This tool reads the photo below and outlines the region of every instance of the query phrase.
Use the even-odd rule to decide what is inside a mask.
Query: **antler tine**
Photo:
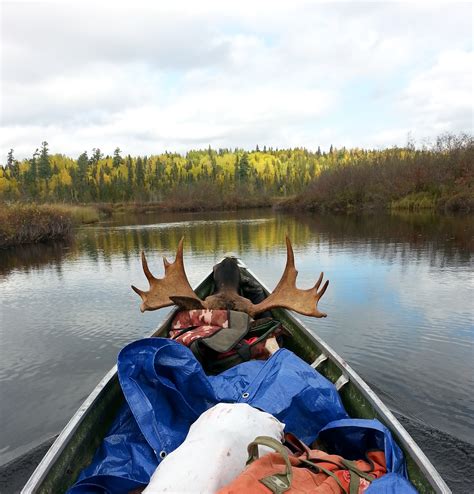
[[[264,300],[260,303],[252,306],[250,315],[253,316],[264,311],[280,307],[296,311],[301,314],[316,317],[326,317],[326,314],[319,311],[317,307],[318,301],[324,294],[329,284],[329,280],[325,282],[321,290],[318,292],[320,286],[323,278],[323,273],[321,273],[316,283],[312,288],[305,290],[296,288],[296,280],[298,272],[295,267],[294,258],[294,254],[290,239],[286,236],[287,254],[287,259],[285,269],[281,279],[272,293]]]
[[[179,262],[180,264],[184,264],[183,257],[183,256],[184,236],[182,236],[178,244],[178,245],[175,262]]]
[[[296,280],[298,273],[295,267],[294,253],[290,239],[287,234],[286,238],[287,258],[285,268],[282,277],[276,287],[274,292],[278,289],[282,283],[290,283],[294,286],[296,286]]]
[[[293,267],[294,268],[295,267],[294,254],[294,253],[291,242],[287,234],[285,238],[287,250],[287,262],[286,266],[288,267],[289,265]]]
[[[197,306],[202,306],[202,302],[196,295],[192,289],[187,278],[184,268],[183,257],[183,247],[184,237],[182,237],[178,245],[176,257],[174,262],[170,263],[164,257],[165,275],[162,279],[155,278],[149,269],[145,254],[142,251],[142,264],[145,275],[149,282],[151,288],[147,291],[141,290],[132,285],[132,289],[142,298],[142,303],[139,309],[143,312],[146,310],[155,310],[175,304],[172,298],[182,300],[184,304],[191,304],[194,308]]]
[[[143,296],[144,292],[138,288],[133,285],[131,285],[131,287],[139,296],[143,298]]]
[[[144,251],[141,252],[141,257],[143,270],[149,282],[152,280],[156,279],[151,272],[148,266],[148,265]]]
[[[318,290],[324,275],[324,274],[325,273],[321,272],[319,277],[314,287],[314,289]]]
[[[182,236],[178,244],[177,253],[176,252],[175,262],[184,266],[183,254],[184,236]],[[163,261],[165,269],[166,270],[170,265],[175,263],[170,263],[166,257],[167,256],[163,256]]]
[[[318,299],[319,299],[323,296],[327,289],[329,285],[329,279],[328,281],[327,279],[322,288],[318,293],[317,291]],[[315,286],[316,291],[318,290],[320,283],[324,275],[322,272],[318,281],[317,286]]]

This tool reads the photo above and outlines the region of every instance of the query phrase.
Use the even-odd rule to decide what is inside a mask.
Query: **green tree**
[[[80,200],[86,200],[87,191],[87,187],[88,183],[87,176],[89,164],[89,160],[87,152],[83,152],[79,157],[77,161],[76,184],[76,188],[77,194],[76,198]]]
[[[14,150],[10,149],[7,156],[7,169],[9,169],[11,175],[14,179],[19,180],[20,178],[20,170],[18,161],[15,159],[13,154]]]
[[[138,157],[136,163],[136,182],[137,186],[139,189],[143,189],[145,184],[145,175],[143,162],[141,158],[142,157]]]
[[[239,181],[239,156],[236,151],[235,153],[234,170],[233,176],[234,174],[234,181],[237,182]]]
[[[12,149],[9,150],[7,157],[7,167],[10,168],[13,164],[15,160],[13,154],[14,150]]]
[[[112,159],[112,164],[114,168],[118,168],[123,162],[123,158],[121,156],[121,151],[119,147],[118,147],[114,150],[113,161]]]
[[[37,164],[38,172],[38,177],[47,181],[52,175],[51,165],[50,163],[48,149],[48,143],[45,141],[43,141]]]
[[[134,173],[134,172],[132,164],[132,159],[130,155],[128,155],[127,160],[127,196],[130,200],[133,196]]]
[[[247,153],[244,153],[240,158],[238,164],[238,181],[242,183],[248,180],[251,168],[249,162]]]
[[[37,159],[39,154],[37,148],[32,157],[29,161],[29,167],[25,175],[25,181],[29,195],[33,198],[36,196],[37,190]]]
[[[99,199],[101,200],[105,200],[106,198],[106,188],[105,183],[104,170],[101,168],[99,172],[98,191]]]
[[[103,154],[99,148],[93,148],[92,153],[90,160],[91,163],[97,165],[99,161],[103,158]]]

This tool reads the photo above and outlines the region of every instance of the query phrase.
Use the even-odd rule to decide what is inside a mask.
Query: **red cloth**
[[[191,310],[178,312],[171,324],[171,328],[169,335],[171,338],[189,347],[193,341],[211,336],[224,328],[229,328],[229,312],[226,310],[211,310],[201,309],[199,310]]]

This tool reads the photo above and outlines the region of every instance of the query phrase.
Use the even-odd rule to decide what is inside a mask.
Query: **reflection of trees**
[[[287,233],[296,248],[304,248],[311,244],[327,245],[330,252],[346,249],[385,259],[391,262],[411,262],[428,258],[434,266],[455,266],[469,263],[473,248],[472,242],[474,230],[472,217],[454,217],[411,214],[350,216],[346,215],[318,215],[310,214],[294,215],[278,214],[268,211],[243,211],[231,213],[174,214],[149,215],[138,217],[123,217],[108,225],[84,228],[77,232],[76,240],[73,244],[56,243],[26,246],[12,250],[2,251],[0,257],[0,273],[7,274],[15,267],[26,271],[53,265],[59,271],[66,255],[68,260],[84,256],[95,263],[101,260],[111,265],[114,257],[119,256],[127,263],[137,260],[141,250],[173,256],[182,234],[186,237],[185,254],[234,252],[242,255],[245,261],[245,253],[251,251],[261,254],[272,253],[276,248],[284,248],[284,238]]]
[[[26,272],[34,271],[43,267],[53,267],[61,275],[62,263],[65,257],[71,253],[69,249],[74,247],[71,243],[60,241],[62,242],[55,242],[20,246],[13,249],[0,250],[0,276],[9,274],[14,269],[20,269]]]
[[[308,226],[312,232],[317,232],[325,237],[330,250],[345,248],[356,249],[360,252],[365,251],[370,255],[390,261],[411,262],[428,258],[432,266],[445,267],[469,263],[474,249],[474,224],[472,216],[442,216],[434,214],[395,213],[382,215],[301,215],[292,218]]]
[[[91,228],[84,229],[78,242],[84,252],[94,254],[90,257],[95,260],[98,252],[106,259],[117,254],[123,256],[126,260],[136,258],[141,250],[173,254],[181,237],[185,236],[185,252],[190,253],[221,253],[230,252],[241,253],[251,250],[262,252],[282,243],[287,232],[296,244],[310,242],[310,232],[308,227],[289,217],[260,212],[260,216],[249,220],[244,213],[240,213],[240,221],[233,215],[226,221],[222,215],[214,214],[212,218],[207,215],[202,217],[194,215],[193,221],[178,222],[180,215],[174,215],[174,222],[160,223],[151,221],[147,224],[139,226],[134,225],[95,229]]]

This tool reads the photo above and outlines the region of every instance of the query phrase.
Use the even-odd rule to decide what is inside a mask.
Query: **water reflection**
[[[440,267],[458,266],[471,263],[474,249],[474,222],[470,216],[447,217],[430,214],[397,214],[355,216],[339,215],[287,215],[258,210],[249,212],[205,213],[172,214],[122,215],[97,227],[84,227],[75,242],[66,243],[38,244],[0,252],[0,274],[8,274],[13,268],[27,271],[54,266],[59,272],[63,262],[85,256],[92,262],[98,263],[100,259],[110,262],[114,256],[118,256],[128,264],[143,250],[173,254],[180,238],[185,235],[187,253],[244,253],[250,250],[259,254],[271,252],[282,245],[285,235],[289,235],[296,249],[325,243],[329,251],[359,248],[361,253],[389,261],[403,264],[414,261],[429,260],[430,265]]]
[[[43,267],[52,267],[60,272],[63,260],[69,251],[71,246],[70,242],[52,242],[54,243],[36,244],[28,245],[13,249],[4,250],[0,250],[0,282],[2,278],[1,275],[6,275],[13,270],[18,269],[27,272],[34,271]]]
[[[330,287],[319,307],[330,315],[326,320],[307,320],[308,325],[330,343],[369,381],[391,407],[410,417],[422,417],[434,427],[474,442],[474,406],[471,399],[474,332],[472,322],[472,263],[474,224],[471,217],[440,217],[433,215],[387,215],[347,216],[287,215],[264,210],[229,213],[124,215],[104,224],[81,228],[73,242],[31,246],[0,252],[0,301],[1,351],[0,366],[1,422],[8,425],[1,432],[0,465],[58,432],[104,373],[113,365],[118,351],[125,343],[151,333],[167,310],[144,314],[139,313],[137,296],[130,290],[130,284],[147,285],[139,261],[140,250],[146,250],[153,272],[162,275],[161,255],[174,256],[178,240],[185,234],[185,262],[191,283],[197,283],[226,252],[236,252],[271,288],[278,281],[285,263],[285,234],[293,240],[301,287],[311,286],[322,269],[331,280]],[[31,402],[35,402],[35,415],[31,414]]]
[[[428,258],[431,264],[440,267],[467,263],[471,261],[474,248],[474,222],[472,216],[441,216],[430,213],[419,214],[393,213],[394,214],[377,215],[349,216],[345,215],[331,216],[301,215],[295,218],[304,225],[308,225],[313,232],[325,232],[330,246],[334,246],[337,250],[357,244],[364,248],[368,254],[390,261],[405,262]]]

